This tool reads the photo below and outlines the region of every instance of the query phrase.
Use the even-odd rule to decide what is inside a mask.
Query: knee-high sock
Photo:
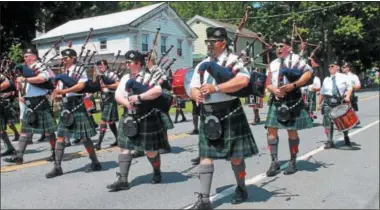
[[[272,161],[278,162],[276,161],[278,161],[278,150],[279,138],[277,137],[274,139],[269,139],[269,136],[267,139],[268,147],[268,149],[271,155]]]
[[[166,130],[164,132],[165,143],[164,147],[168,149],[172,148],[171,147],[169,143],[168,136],[168,134]]]
[[[55,147],[55,166],[60,168],[61,164],[63,158],[65,146],[65,142],[58,142],[57,140]]]
[[[114,135],[117,140],[118,135],[117,132],[117,128],[115,122],[111,123],[109,125],[111,131]]]
[[[348,138],[349,137],[348,134],[349,131],[344,131],[343,134],[344,134],[344,138]]]
[[[29,143],[27,142],[32,140],[32,136],[30,135],[26,135],[28,136],[21,136],[18,143],[19,147],[19,149],[17,155],[19,157],[23,157],[25,151],[28,144]]]
[[[209,164],[205,165],[202,164],[198,166],[198,168],[200,183],[201,187],[200,188],[200,193],[203,195],[204,201],[208,202],[210,194],[212,181],[214,169],[214,165],[213,164]]]
[[[128,174],[130,169],[132,158],[133,160],[133,156],[129,154],[119,154],[118,158],[120,170],[120,173],[122,181],[128,182]]]
[[[5,131],[1,133],[1,137],[4,142],[4,143],[6,146],[7,150],[15,150],[9,139],[9,138],[6,132]]]
[[[97,158],[96,154],[94,150],[94,146],[92,141],[90,141],[92,140],[88,138],[84,141],[83,145],[84,143],[85,148],[87,151],[91,160],[93,163],[97,163],[99,162]]]
[[[182,120],[186,119],[185,115],[184,114],[183,109],[180,109],[180,113],[182,118]]]
[[[246,167],[244,159],[243,159],[239,165],[235,165],[231,163],[232,169],[234,172],[238,187],[245,187],[245,182],[246,170],[245,172]]]
[[[103,140],[104,136],[106,132],[107,126],[107,124],[100,124],[100,130],[98,144],[101,144]]]
[[[18,136],[19,135],[19,131],[18,133],[17,129],[14,124],[9,124],[8,127],[14,132],[15,136]]]
[[[199,120],[198,115],[193,115],[193,118],[194,130],[198,130],[198,122]]]
[[[299,138],[295,138],[297,139],[288,139],[289,143],[289,147],[291,156],[291,159],[295,159],[297,157],[298,149],[300,141]]]
[[[327,137],[328,142],[329,141],[333,141],[333,136],[334,128],[332,122],[331,125],[329,127],[325,127],[325,133]]]
[[[179,109],[176,109],[175,121],[176,123],[178,121],[179,111],[180,113]]]
[[[51,147],[52,151],[55,151],[56,140],[56,136],[55,133],[51,133],[53,134],[48,134],[46,137],[47,141],[48,140]]]
[[[147,156],[148,159],[150,163],[155,171],[160,170],[161,162],[160,158],[160,154],[158,152],[157,155],[155,157],[151,158]]]

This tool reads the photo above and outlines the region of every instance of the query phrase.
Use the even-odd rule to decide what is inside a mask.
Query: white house
[[[85,50],[96,50],[98,55],[94,59],[102,59],[113,60],[116,55],[118,50],[121,50],[121,54],[120,59],[125,59],[124,55],[129,50],[136,49],[142,52],[148,52],[152,47],[155,34],[159,26],[160,30],[156,51],[160,55],[172,45],[174,46],[168,56],[171,60],[174,57],[178,58],[172,67],[173,70],[185,67],[191,67],[193,63],[192,53],[194,41],[198,37],[192,30],[167,3],[160,3],[136,9],[125,11],[99,16],[70,21],[51,30],[33,40],[41,56],[62,36],[64,36],[64,41],[59,50],[61,50],[67,47],[69,42],[72,41],[72,47],[79,54],[83,45],[90,28],[94,29]],[[48,56],[54,56],[54,51]]]
[[[229,38],[234,39],[235,33],[238,27],[234,25],[216,20],[197,15],[187,21],[187,23],[193,31],[197,34],[198,38],[194,44],[194,48],[193,55],[198,58],[203,55],[206,55],[207,51],[207,47],[204,41],[207,38],[206,33],[206,29],[209,27],[222,27],[226,28],[227,32]],[[241,52],[247,46],[247,42],[252,42],[258,34],[247,29],[243,28],[239,35],[236,48],[237,52]],[[256,41],[250,52],[252,56],[261,52],[262,48],[262,44],[258,41]],[[255,63],[262,63],[262,58],[258,58]]]

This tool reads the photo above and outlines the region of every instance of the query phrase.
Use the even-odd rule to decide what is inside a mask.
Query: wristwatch
[[[220,90],[218,85],[214,85],[216,93],[217,92],[221,91]]]
[[[293,83],[293,88],[297,88],[297,84],[295,83]]]
[[[140,95],[138,95],[137,98],[140,103],[142,100]]]

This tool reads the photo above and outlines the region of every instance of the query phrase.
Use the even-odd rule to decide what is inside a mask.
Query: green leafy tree
[[[23,57],[23,52],[21,48],[21,44],[14,44],[10,47],[8,55],[10,59],[11,60],[16,63],[20,63],[22,61]]]

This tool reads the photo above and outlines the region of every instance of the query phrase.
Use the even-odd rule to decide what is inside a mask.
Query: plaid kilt
[[[22,123],[21,128],[21,133],[35,134],[54,133],[57,129],[57,124],[55,119],[51,108],[49,103],[47,99],[45,99],[45,100],[41,106],[41,108],[36,108],[38,109],[34,111],[35,113],[37,118],[37,122],[31,126],[27,121],[26,113],[27,109],[25,106],[21,122]],[[35,104],[35,102],[39,103],[40,100],[36,100],[33,96],[32,98],[25,98],[25,101],[29,100],[33,101],[32,104]]]
[[[173,129],[174,127],[174,125],[168,113],[165,113],[161,111],[157,110],[157,113],[160,119],[163,126],[163,129],[166,130]]]
[[[330,114],[332,110],[334,108],[329,106],[325,103],[323,103],[323,108],[322,106],[323,113],[322,111],[323,115],[323,126],[326,128],[330,128],[330,125],[333,123],[331,118],[330,115]]]
[[[136,137],[130,138],[124,135],[124,130],[123,121],[127,116],[125,113],[122,117],[118,127],[118,139],[119,147],[125,149],[141,151],[157,151],[160,149],[164,149],[167,143],[165,137],[165,133],[163,128],[162,123],[157,113],[158,112],[154,112],[147,117],[139,122],[139,133]]]
[[[12,100],[9,106],[5,109],[5,113],[7,114],[6,119],[6,123],[9,124],[16,124],[20,122],[19,115],[19,109],[18,100]]]
[[[221,122],[223,131],[222,142],[219,146],[210,145],[204,133],[204,125],[205,125],[203,117],[201,117],[199,132],[199,156],[203,158],[223,159],[238,158],[245,158],[250,157],[258,153],[258,149],[253,136],[245,114],[242,108],[241,108],[229,117],[225,119]],[[227,108],[226,113],[227,114],[233,111],[235,109]],[[212,113],[214,114],[219,117],[218,113]],[[239,103],[241,105],[240,100]]]
[[[102,120],[106,122],[117,122],[119,119],[118,113],[116,100],[115,100],[113,96],[112,98],[108,99],[107,102],[103,103],[101,119]]]
[[[275,103],[272,103],[269,108],[268,112],[265,126],[271,128],[283,129],[292,130],[300,130],[309,128],[313,127],[313,123],[303,105],[299,105],[301,109],[300,116],[295,119],[291,120],[287,123],[280,123],[277,119],[276,113],[275,112],[276,108],[274,104]]]
[[[309,107],[309,111],[316,111],[316,92],[308,91],[308,97]]]
[[[96,135],[96,131],[94,126],[91,122],[88,115],[83,103],[82,104],[78,109],[73,112],[74,118],[74,124],[70,127],[66,127],[61,121],[61,115],[59,118],[58,129],[57,136],[60,137],[65,137],[69,138],[80,139],[92,137]]]

